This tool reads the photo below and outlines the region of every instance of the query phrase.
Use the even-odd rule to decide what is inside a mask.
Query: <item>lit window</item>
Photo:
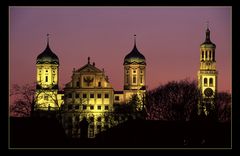
[[[115,96],[115,100],[118,101],[119,101],[119,96]]]
[[[210,86],[213,86],[213,78],[210,78],[209,81]]]
[[[90,109],[93,110],[94,108],[94,106],[90,106]]]
[[[110,108],[107,106],[105,106],[105,110],[108,110]]]
[[[48,95],[45,95],[44,98],[44,100],[48,100]]]
[[[133,78],[133,83],[136,83],[136,75],[134,75]]]
[[[207,83],[207,78],[204,78],[204,84],[206,87]]]
[[[101,106],[98,106],[98,110],[101,110]]]
[[[105,96],[105,98],[109,98],[109,94],[106,93]]]

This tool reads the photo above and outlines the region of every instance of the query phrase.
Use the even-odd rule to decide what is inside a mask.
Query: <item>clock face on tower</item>
[[[204,90],[204,94],[208,97],[212,96],[213,94],[213,90],[211,88],[207,88]]]

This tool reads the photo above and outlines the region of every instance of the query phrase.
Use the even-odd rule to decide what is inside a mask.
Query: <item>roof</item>
[[[47,45],[45,49],[42,53],[38,55],[37,60],[37,62],[35,63],[39,64],[46,63],[55,64],[59,64],[59,60],[57,55],[55,53],[54,54],[50,48],[48,42]]]

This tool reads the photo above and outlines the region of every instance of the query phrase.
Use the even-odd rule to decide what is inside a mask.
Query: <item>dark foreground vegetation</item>
[[[164,121],[142,120],[130,120],[113,128],[107,130],[97,135],[95,139],[71,139],[66,137],[63,129],[57,120],[49,118],[10,118],[10,147],[13,148],[231,148],[231,123],[227,122],[223,123],[203,120],[185,122],[175,121]]]

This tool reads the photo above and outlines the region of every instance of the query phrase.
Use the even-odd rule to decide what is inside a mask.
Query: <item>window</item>
[[[48,82],[48,76],[46,76],[45,81]]]
[[[72,98],[72,93],[69,93],[68,96],[68,98]]]
[[[94,98],[94,94],[90,94],[90,98]]]
[[[64,96],[61,96],[61,99],[64,100]]]
[[[83,105],[83,110],[86,110],[87,106],[85,105]]]
[[[80,85],[79,81],[77,81],[76,84],[77,87],[81,86]]]
[[[213,78],[210,78],[209,81],[210,86],[213,86]]]
[[[140,79],[140,83],[143,83],[143,76],[141,74]]]
[[[206,60],[208,57],[208,51],[206,51]]]
[[[83,98],[87,98],[87,94],[85,92],[83,95]]]
[[[204,51],[202,51],[202,60],[204,60]]]
[[[48,100],[48,95],[45,95],[44,98],[44,100]]]
[[[75,105],[75,109],[79,109],[79,105]]]
[[[53,73],[55,73],[55,70],[53,70]]]
[[[101,125],[97,125],[97,133],[100,133],[101,131]]]
[[[119,101],[119,96],[115,96],[115,100],[118,101]]]
[[[105,118],[105,122],[108,122],[109,121],[109,117],[107,115]]]
[[[100,98],[101,98],[101,94],[97,94],[97,97]]]
[[[91,104],[90,109],[93,110],[94,108],[93,104],[92,106]]]
[[[73,106],[72,108],[72,105],[68,105],[68,110],[72,110]]]
[[[136,75],[134,75],[133,78],[133,83],[136,83]]]
[[[136,70],[133,70],[133,73],[136,73]]]
[[[45,71],[48,72],[48,70]]]
[[[76,93],[75,96],[75,98],[79,98],[79,93]]]
[[[105,95],[105,98],[109,98],[109,94],[107,92]]]
[[[98,82],[98,87],[101,87],[101,82]]]
[[[101,106],[98,106],[98,110],[101,110]]]
[[[207,83],[207,78],[204,78],[204,84],[206,87]]]
[[[94,117],[90,117],[90,122],[94,122]]]
[[[209,51],[209,57],[211,60],[211,51]]]
[[[105,106],[105,110],[109,110],[109,107],[107,106]]]
[[[101,117],[98,117],[97,120],[99,122],[101,122]]]

